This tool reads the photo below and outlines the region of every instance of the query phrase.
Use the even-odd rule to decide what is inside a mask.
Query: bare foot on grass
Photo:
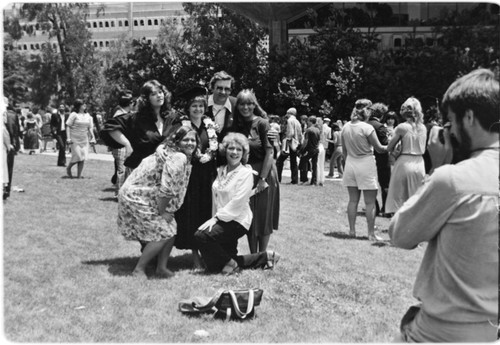
[[[171,271],[165,268],[163,269],[156,269],[156,276],[162,278],[170,278],[174,276],[175,274]]]
[[[136,278],[143,279],[147,279],[147,276],[145,271],[138,270],[134,270],[132,273],[132,276]]]

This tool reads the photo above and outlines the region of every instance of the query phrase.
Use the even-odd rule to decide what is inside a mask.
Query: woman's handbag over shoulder
[[[197,297],[179,302],[179,311],[185,314],[196,315],[206,313],[212,313],[215,318],[224,318],[227,320],[240,320],[252,318],[255,314],[255,306],[260,305],[263,293],[263,289],[253,289],[231,290],[220,289],[212,298],[201,297]]]

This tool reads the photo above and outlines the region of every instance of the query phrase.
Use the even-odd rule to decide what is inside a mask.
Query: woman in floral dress
[[[147,243],[144,247],[140,258],[133,272],[134,276],[146,277],[146,265],[158,255],[156,274],[162,277],[172,277],[174,273],[167,269],[167,262],[175,239],[176,225],[174,214],[183,203],[191,171],[191,156],[199,144],[199,138],[191,127],[182,126],[167,138],[166,145],[161,147],[165,152],[161,154],[157,152],[143,159],[139,166],[133,170],[120,189],[118,196],[118,218],[117,222],[122,235],[128,240],[133,240]]]
[[[208,117],[204,115],[207,109],[206,90],[201,87],[194,87],[178,95],[178,97],[185,100],[184,110],[171,119],[169,132],[183,125],[191,126],[197,133],[200,139],[200,144],[197,151],[193,155],[191,176],[189,182],[184,202],[181,207],[175,214],[177,225],[177,232],[175,243],[176,249],[192,249],[194,269],[201,268],[201,257],[199,253],[198,242],[194,239],[194,234],[200,225],[211,218],[212,196],[211,187],[216,175],[216,158],[218,146],[217,135],[215,129],[215,123]]]
[[[67,167],[67,175],[73,178],[71,168],[77,163],[77,178],[82,178],[81,175],[84,167],[84,163],[87,158],[90,142],[95,143],[95,139],[93,129],[94,124],[91,115],[86,112],[86,105],[82,100],[77,99],[74,104],[74,112],[71,113],[66,123],[67,141],[71,146],[71,151],[72,155],[71,160]]]

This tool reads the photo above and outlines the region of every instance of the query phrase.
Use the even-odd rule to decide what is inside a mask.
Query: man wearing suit
[[[8,103],[8,98],[3,98],[7,106],[7,109],[4,115],[5,127],[9,135],[10,143],[9,149],[7,155],[8,183],[5,187],[3,193],[3,199],[6,200],[10,195],[11,186],[13,173],[14,159],[16,155],[20,148],[20,121],[18,115],[12,108]]]
[[[320,130],[316,126],[317,119],[316,116],[309,116],[307,122],[307,129],[305,130],[303,143],[299,153],[301,157],[299,165],[300,175],[300,181],[302,185],[308,181],[309,162],[312,170],[311,185],[317,185],[317,165],[319,150],[320,134]]]
[[[68,118],[68,114],[65,114],[65,107],[61,104],[59,107],[58,111],[53,113],[51,119],[51,129],[53,137],[56,139],[59,148],[59,152],[57,166],[66,166],[66,159],[65,155],[67,135],[66,134],[66,122]]]
[[[218,133],[218,139],[221,143],[223,138],[229,130],[233,122],[233,114],[235,109],[236,97],[230,96],[234,83],[234,78],[225,71],[220,71],[215,73],[209,83],[212,93],[208,99],[208,106],[207,115],[212,118],[219,128]]]

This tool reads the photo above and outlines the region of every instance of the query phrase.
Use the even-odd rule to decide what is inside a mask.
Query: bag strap
[[[229,290],[228,293],[230,294],[235,312],[238,317],[242,319],[246,318],[252,311],[254,307],[254,291],[253,289],[249,289],[249,295],[248,300],[247,311],[244,313],[240,310],[236,296],[233,290]]]
[[[192,307],[199,310],[209,310],[213,307],[214,307],[217,302],[222,294],[225,290],[223,289],[219,289],[211,299],[208,303],[204,304],[199,304],[194,301],[192,304]]]

